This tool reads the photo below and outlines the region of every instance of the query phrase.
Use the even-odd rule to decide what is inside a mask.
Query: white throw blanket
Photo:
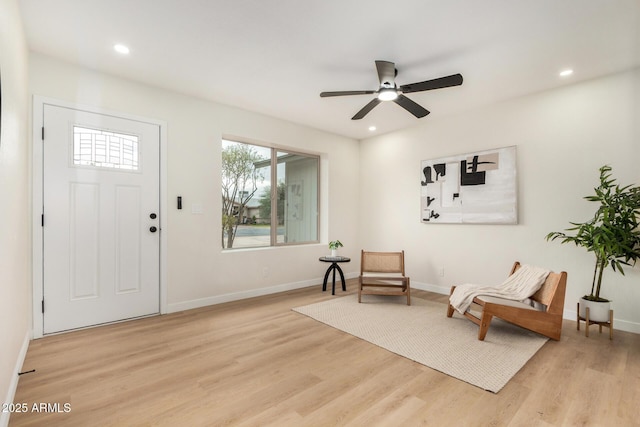
[[[519,269],[505,280],[500,286],[486,286],[470,284],[457,285],[450,297],[450,303],[458,312],[463,313],[468,310],[474,298],[479,295],[485,295],[519,301],[523,301],[533,295],[542,285],[545,281],[550,271],[542,268],[528,265],[521,265]]]

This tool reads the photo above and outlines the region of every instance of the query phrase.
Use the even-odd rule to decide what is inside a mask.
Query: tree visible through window
[[[313,155],[288,152],[272,148],[232,141],[222,140],[222,248],[258,247],[300,243],[318,242],[318,194],[319,158]]]

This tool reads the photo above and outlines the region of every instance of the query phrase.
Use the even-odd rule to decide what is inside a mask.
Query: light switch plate
[[[201,203],[193,203],[191,207],[191,210],[192,214],[202,214],[203,212],[203,207]]]

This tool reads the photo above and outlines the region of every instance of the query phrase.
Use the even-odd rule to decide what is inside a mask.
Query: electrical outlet
[[[440,277],[444,277],[444,267],[440,267],[438,271]]]
[[[263,267],[263,268],[262,272],[263,278],[268,278],[269,276],[269,267]]]

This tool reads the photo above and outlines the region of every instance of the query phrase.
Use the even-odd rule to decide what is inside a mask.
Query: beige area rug
[[[363,302],[358,304],[356,294],[292,309],[297,312],[372,343],[394,353],[496,394],[546,342],[547,338],[494,318],[484,341],[477,340],[478,327],[456,312],[452,318],[446,318],[446,305],[413,297],[411,306],[407,306],[405,297],[384,297],[368,295],[362,297]]]

